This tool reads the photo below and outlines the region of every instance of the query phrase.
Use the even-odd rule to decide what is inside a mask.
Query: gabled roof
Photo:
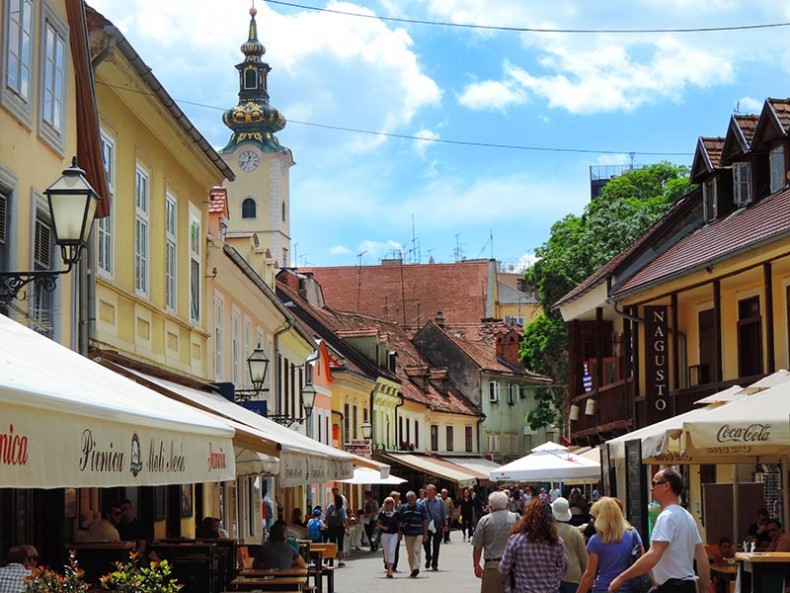
[[[473,324],[444,324],[443,327],[436,325],[447,337],[485,372],[501,373],[513,376],[520,376],[541,381],[550,381],[550,378],[530,371],[520,366],[513,365],[497,356],[497,338],[515,331],[513,327],[501,321],[492,321]]]
[[[227,192],[226,188],[219,186],[215,186],[211,188],[209,195],[209,202],[208,213],[217,213],[222,215],[227,219],[229,215]]]
[[[690,173],[690,180],[694,183],[698,183],[705,177],[720,167],[720,160],[725,138],[721,137],[699,137]]]
[[[648,288],[652,285],[685,275],[736,255],[746,250],[790,236],[790,188],[752,204],[745,209],[739,210],[725,218],[714,221],[690,234],[674,245],[619,286],[614,287],[613,296],[620,297]]]
[[[736,114],[731,117],[720,158],[721,165],[725,166],[730,164],[739,157],[743,156],[749,151],[754,134],[759,118],[757,115],[742,115]]]
[[[757,124],[752,142],[752,149],[769,149],[774,141],[780,138],[787,136],[790,129],[790,99],[777,99],[769,98],[765,102]]]
[[[404,398],[428,406],[433,410],[448,413],[478,416],[479,412],[475,406],[465,398],[448,381],[446,392],[441,391],[428,380],[425,385],[419,385],[417,380],[421,377],[437,379],[441,378],[443,369],[431,369],[429,364],[406,334],[397,324],[361,314],[337,311],[327,307],[321,308],[312,306],[280,283],[277,292],[294,302],[297,315],[306,314],[314,320],[309,324],[315,327],[315,323],[320,323],[323,327],[325,340],[345,356],[349,355],[348,350],[354,350],[339,336],[364,337],[375,336],[385,342],[388,348],[396,352],[397,356],[394,376],[373,364],[356,351],[355,360],[360,357],[377,370],[400,383],[400,391]]]
[[[300,268],[299,273],[312,275],[321,285],[325,302],[335,310],[352,311],[404,325],[419,327],[441,310],[445,319],[452,322],[477,322],[486,317],[488,302],[495,296],[489,293],[489,270],[492,265],[491,260],[473,260],[444,264],[402,264],[398,260],[390,264],[370,266],[355,266]]]
[[[316,334],[325,340],[328,346],[337,352],[346,362],[345,366],[351,366],[374,381],[379,377],[381,377],[394,381],[398,380],[396,376],[375,364],[355,349],[345,340],[338,335],[338,330],[353,329],[353,324],[347,320],[340,317],[333,311],[327,308],[318,308],[312,306],[300,296],[279,282],[276,286],[276,293],[283,303]]]
[[[700,188],[695,188],[676,201],[668,212],[649,227],[640,238],[614,257],[566,294],[553,305],[555,309],[579,297],[614,276],[616,271],[632,265],[632,262],[653,258],[667,247],[658,240],[665,232],[671,232],[689,211],[695,207],[695,203],[699,201],[701,194]]]

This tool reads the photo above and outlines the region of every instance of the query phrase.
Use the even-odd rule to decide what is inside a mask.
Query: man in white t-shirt
[[[709,590],[710,574],[709,562],[694,519],[679,503],[679,498],[682,491],[682,479],[679,473],[670,467],[657,472],[652,481],[651,491],[654,500],[660,504],[662,510],[657,519],[652,532],[650,549],[630,567],[611,581],[609,592],[617,591],[624,581],[646,573],[652,569],[653,579],[659,586],[652,592],[659,593],[705,593]],[[696,559],[699,581],[695,577],[693,563]]]

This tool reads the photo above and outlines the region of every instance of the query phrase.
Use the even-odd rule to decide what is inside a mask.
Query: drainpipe
[[[482,440],[481,427],[482,423],[486,420],[487,416],[481,411],[481,414],[477,421],[477,426],[478,448],[478,454],[480,454],[482,450]]]
[[[376,386],[371,390],[370,394],[369,411],[371,427],[371,434],[373,442],[373,448],[375,451],[376,433],[376,426],[374,412],[375,400]]]

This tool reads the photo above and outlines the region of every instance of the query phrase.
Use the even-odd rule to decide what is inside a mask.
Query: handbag
[[[630,586],[631,593],[647,593],[652,587],[652,582],[648,574],[642,574],[627,581]],[[640,541],[636,536],[636,530],[630,529],[631,536],[632,540],[631,547],[629,554],[629,566],[633,565],[642,555],[642,550]]]

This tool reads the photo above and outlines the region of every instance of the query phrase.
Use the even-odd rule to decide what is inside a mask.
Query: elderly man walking
[[[410,577],[415,578],[419,573],[421,544],[428,540],[428,517],[424,506],[418,502],[414,490],[406,493],[406,504],[401,507],[399,515],[399,535],[404,539],[407,552],[409,565],[411,570]]]
[[[610,582],[609,592],[617,591],[625,581],[648,572],[652,569],[654,581],[659,585],[650,591],[654,593],[705,593],[709,590],[710,570],[708,558],[694,519],[679,503],[679,498],[682,491],[682,478],[676,470],[669,468],[658,471],[653,477],[651,490],[653,498],[662,508],[653,529],[650,549],[631,566]],[[695,579],[693,562],[696,561],[699,580]]]
[[[507,510],[508,496],[502,492],[494,492],[489,495],[488,502],[492,512],[481,518],[478,523],[472,538],[473,551],[472,555],[475,576],[482,579],[481,588],[481,593],[502,593],[504,589],[504,583],[498,568],[512,527],[519,519],[518,515]],[[486,563],[481,567],[481,559]]]

